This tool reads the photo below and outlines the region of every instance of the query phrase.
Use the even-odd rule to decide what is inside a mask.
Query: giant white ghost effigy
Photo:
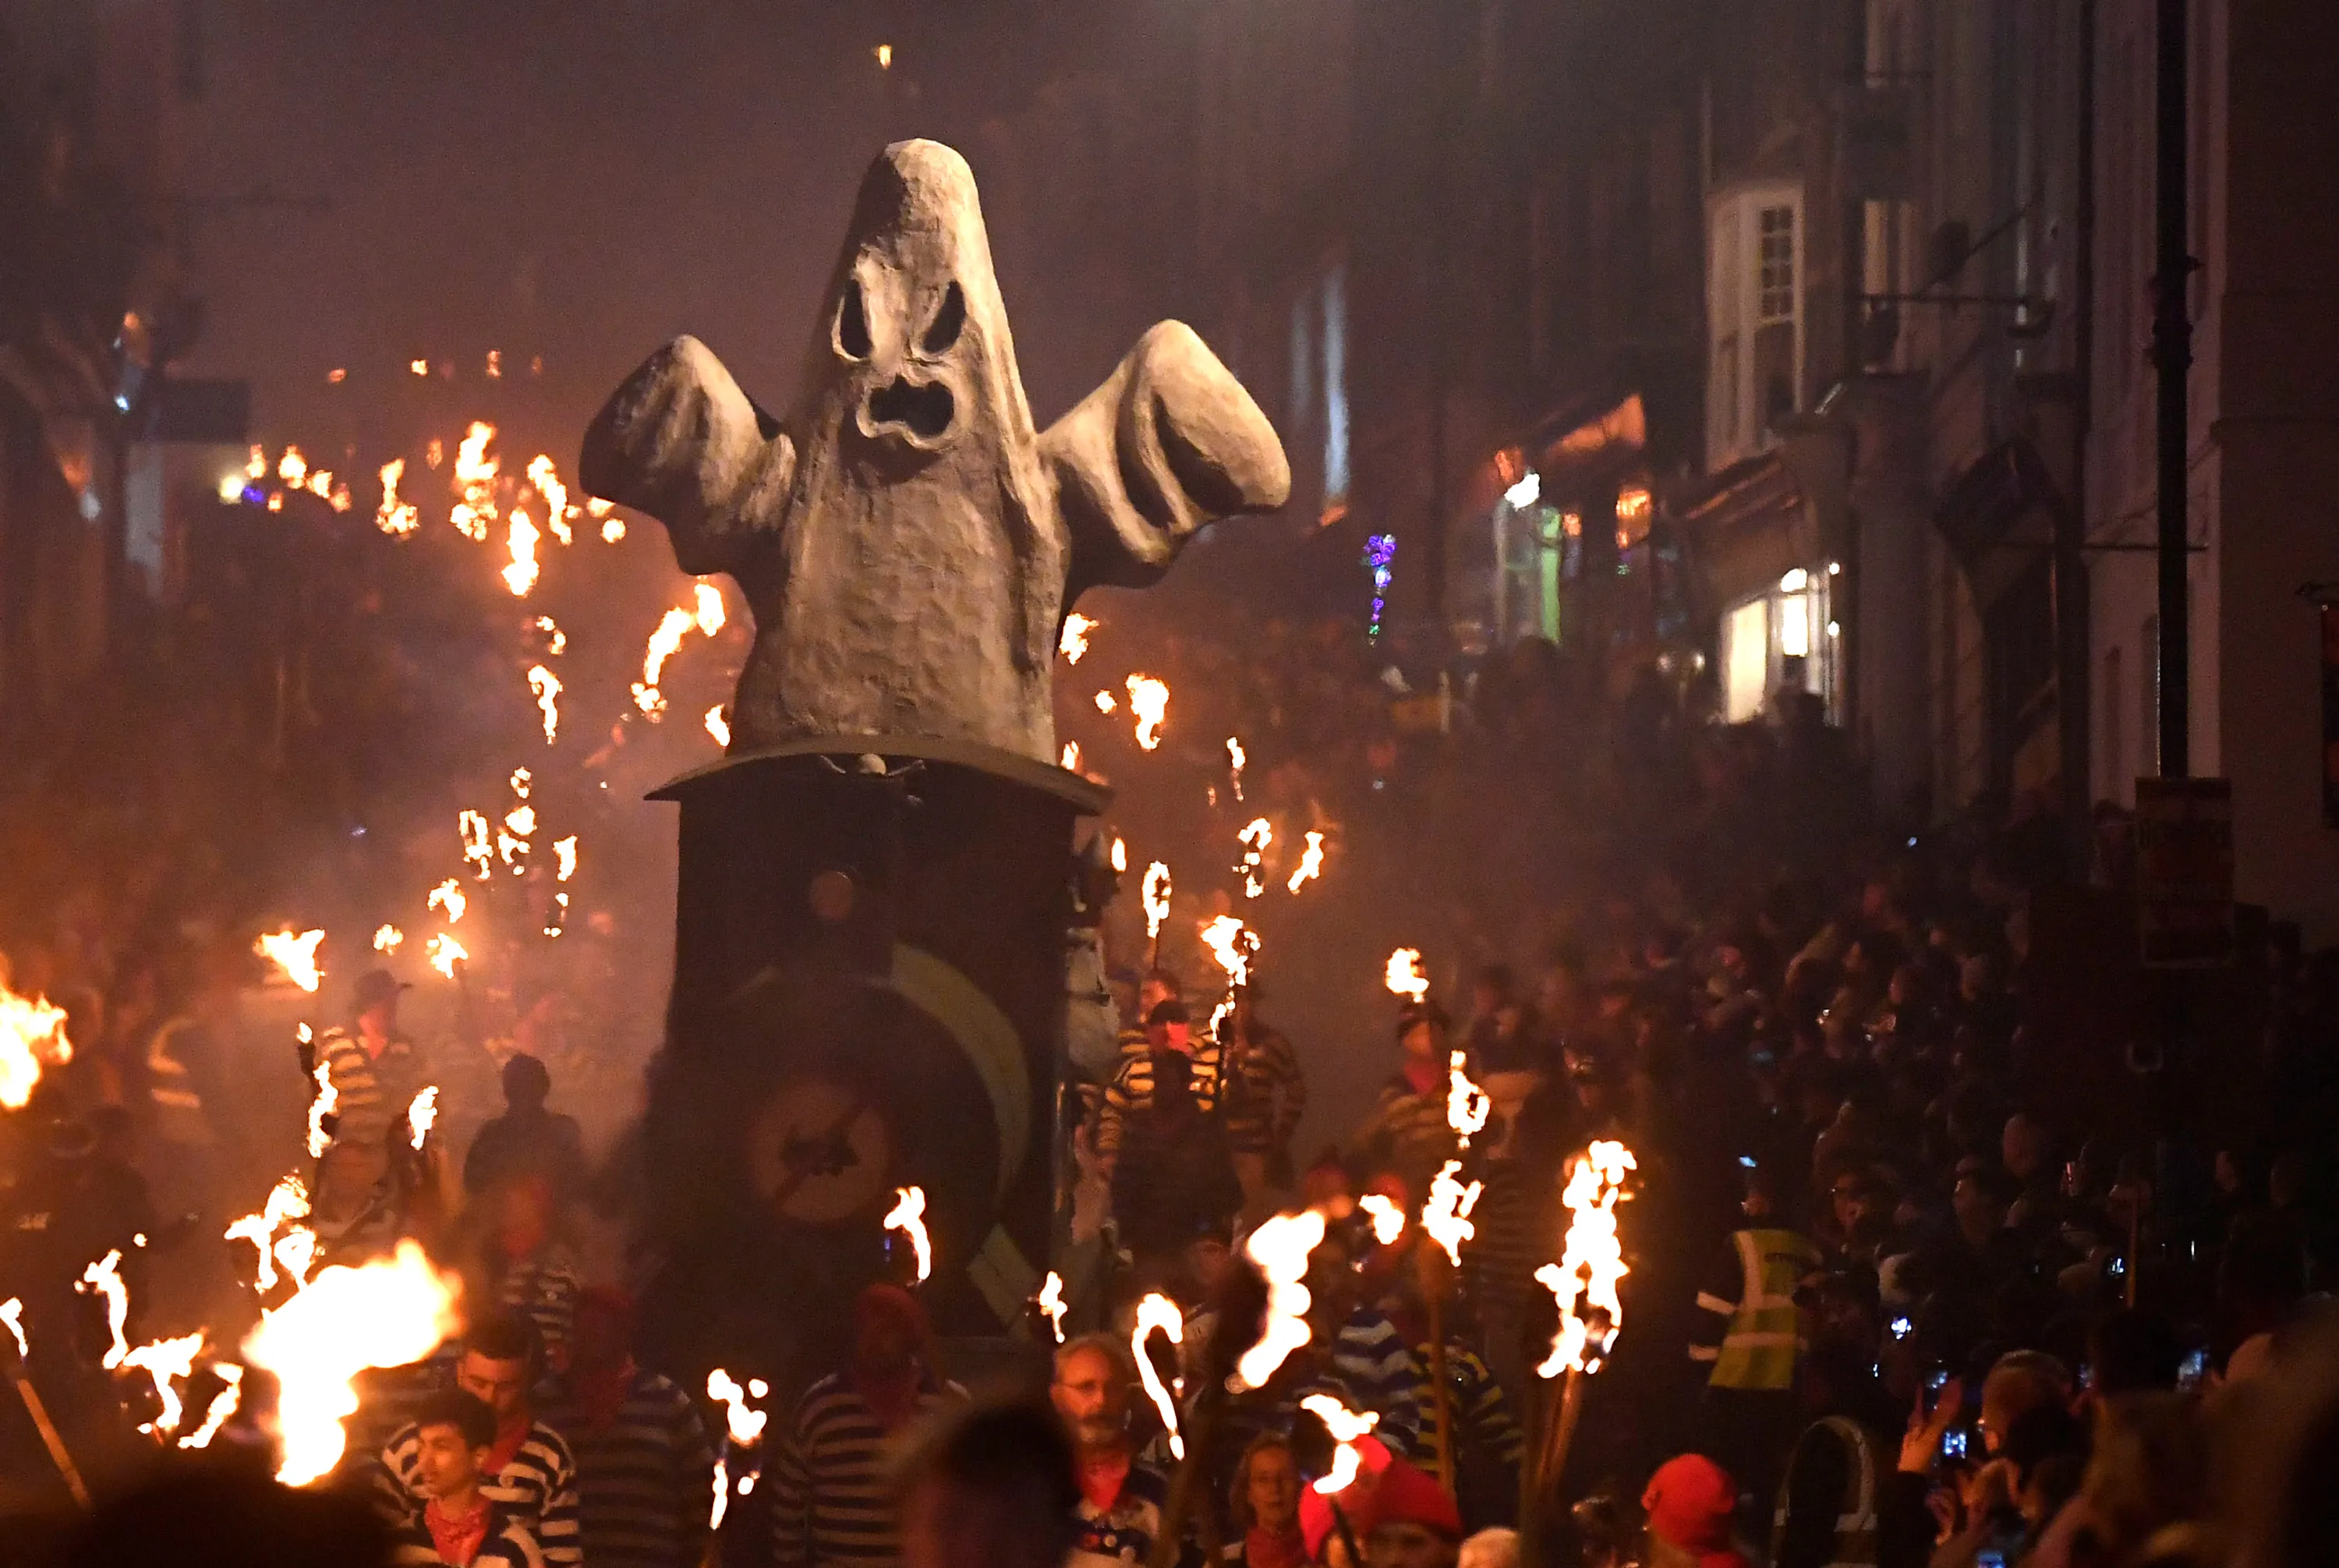
[[[587,490],[661,519],[686,572],[733,576],[755,612],[756,636],[731,709],[731,755],[803,742],[919,735],[980,744],[1046,764],[1056,760],[1049,683],[1062,616],[1086,587],[1150,583],[1199,528],[1220,517],[1277,508],[1289,493],[1289,467],[1271,427],[1239,382],[1187,325],[1165,321],[1147,331],[1106,381],[1043,433],[1034,430],[970,168],[954,150],[929,140],[888,146],[864,176],[791,409],[775,419],[757,407],[706,345],[685,335],[654,354],[613,395],[587,429],[580,471]]]

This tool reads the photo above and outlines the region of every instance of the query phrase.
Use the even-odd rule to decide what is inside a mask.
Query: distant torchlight
[[[881,70],[890,70],[893,56],[893,45],[889,43],[883,43],[875,46],[873,53]]]

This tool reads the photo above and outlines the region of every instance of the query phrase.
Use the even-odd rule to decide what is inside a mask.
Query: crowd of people
[[[338,1480],[396,1562],[690,1564],[706,1553],[782,1568],[1061,1560],[1495,1568],[1524,1553],[1536,1563],[1967,1564],[2312,1561],[2324,1527],[2309,1490],[2339,1391],[2339,1344],[2319,1321],[2334,1234],[2326,1143],[2339,1103],[2339,964],[2266,940],[2174,1040],[2105,1052],[2047,1001],[2071,985],[2038,935],[2077,858],[2050,823],[2002,798],[1920,832],[1866,802],[1850,745],[1800,693],[1750,726],[1699,723],[1696,695],[1653,676],[1611,702],[1534,649],[1443,676],[1307,627],[1278,627],[1239,665],[1203,637],[1161,643],[1179,753],[1158,771],[1092,744],[1139,844],[1203,843],[1253,809],[1320,825],[1336,851],[1323,897],[1276,903],[1248,982],[1233,986],[1199,949],[1106,936],[1122,1032],[1080,1082],[1067,1169],[1063,1336],[1017,1395],[934,1336],[914,1291],[883,1283],[854,1303],[850,1346],[836,1365],[776,1369],[761,1445],[725,1446],[721,1412],[634,1333],[621,1257],[589,1241],[610,1188],[552,1090],[595,1097],[552,998],[416,1045],[391,968],[360,974],[306,1063],[280,1043],[282,1093],[303,1094],[321,1063],[339,1119],[312,1182],[327,1255],[357,1256],[419,1233],[466,1276],[464,1326],[439,1357],[369,1386]],[[64,1003],[78,1047],[25,1115],[0,1116],[10,1229],[0,1252],[36,1326],[30,1366],[80,1444],[104,1324],[75,1277],[107,1247],[124,1247],[137,1311],[169,1294],[136,1273],[216,1224],[218,1194],[281,1173],[287,1151],[241,1133],[253,1091],[210,1041],[264,999],[236,922],[157,922],[201,902],[129,875],[7,924],[10,987]],[[1630,1149],[1622,1321],[1562,1440],[1549,1353],[1567,1172],[1595,1139]],[[1307,1336],[1257,1387],[1227,1382],[1261,1306],[1245,1247],[1262,1221],[1304,1208],[1327,1218],[1305,1272]],[[1400,912],[1424,949],[1425,994],[1371,993],[1368,1025],[1310,991],[1355,911]],[[1419,1220],[1447,1163],[1475,1195],[1452,1262]],[[456,1115],[417,1151],[401,1118],[423,1081],[446,1084]],[[1465,1149],[1451,1119],[1456,1061],[1492,1113]],[[45,1460],[0,1399],[10,1476],[46,1477]],[[1235,801],[1219,729],[1248,745],[1248,797]],[[1153,1297],[1174,1307],[1181,1338],[1135,1332]],[[138,951],[214,955],[197,965],[142,964]]]

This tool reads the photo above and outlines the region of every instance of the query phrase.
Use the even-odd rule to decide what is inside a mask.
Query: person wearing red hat
[[[1650,1540],[1645,1560],[1648,1568],[1751,1568],[1749,1559],[1737,1550],[1732,1539],[1732,1523],[1736,1504],[1736,1484],[1728,1473],[1702,1455],[1683,1454],[1665,1463],[1653,1474],[1641,1501],[1647,1515]]]
[[[1457,1505],[1434,1478],[1406,1461],[1393,1458],[1377,1440],[1367,1435],[1355,1444],[1364,1464],[1359,1480],[1335,1495],[1327,1496],[1311,1486],[1301,1494],[1300,1523],[1311,1561],[1333,1568],[1351,1568],[1350,1540],[1364,1553],[1364,1568],[1456,1568],[1463,1530]]]

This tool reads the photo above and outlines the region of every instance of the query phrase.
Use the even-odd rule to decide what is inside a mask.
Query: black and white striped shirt
[[[482,1480],[480,1492],[538,1541],[548,1568],[573,1568],[582,1561],[577,1473],[570,1449],[560,1435],[539,1421],[534,1424],[517,1454],[494,1477]],[[393,1525],[414,1521],[428,1499],[419,1475],[419,1429],[410,1423],[395,1434],[382,1451],[377,1478],[377,1510]]]
[[[584,1549],[594,1568],[696,1568],[708,1528],[714,1459],[698,1412],[686,1394],[666,1377],[639,1371],[611,1423],[596,1425],[573,1396],[556,1400],[545,1415],[567,1439],[575,1459]]]
[[[338,1028],[327,1031],[319,1043],[336,1097],[332,1109],[338,1119],[333,1140],[354,1146],[380,1147],[403,1124],[420,1067],[413,1048],[403,1040],[391,1040],[376,1058],[353,1033]]]
[[[837,1373],[812,1384],[773,1445],[766,1464],[771,1489],[774,1568],[824,1568],[833,1564],[883,1568],[900,1560],[898,1527],[891,1495],[889,1468],[914,1420],[890,1434],[844,1376]],[[918,1414],[924,1416],[966,1396],[955,1384],[922,1393]]]
[[[499,1514],[491,1518],[487,1534],[468,1563],[451,1568],[546,1568],[546,1559],[535,1540],[520,1525]],[[391,1533],[390,1568],[427,1568],[449,1562],[440,1554],[427,1525],[418,1516]]]
[[[535,1326],[546,1358],[555,1366],[565,1365],[563,1356],[574,1324],[576,1298],[581,1285],[581,1274],[574,1256],[564,1244],[553,1241],[528,1257],[510,1263],[498,1287],[498,1302],[506,1308],[525,1315]]]

